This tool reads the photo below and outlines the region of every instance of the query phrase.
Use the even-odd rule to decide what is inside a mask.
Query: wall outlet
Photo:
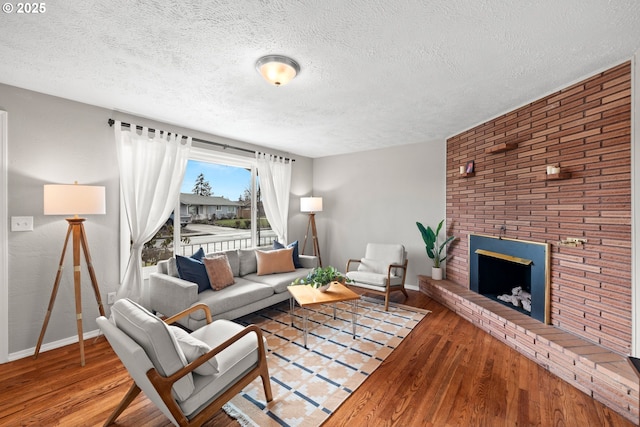
[[[33,216],[11,216],[11,231],[33,231]]]
[[[107,294],[107,304],[110,305],[114,304],[116,299],[116,292],[112,292]]]

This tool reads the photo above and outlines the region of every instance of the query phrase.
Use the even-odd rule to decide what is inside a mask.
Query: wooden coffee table
[[[308,322],[308,309],[312,307],[324,304],[334,304],[333,311],[333,317],[336,318],[336,307],[334,303],[351,301],[352,305],[352,322],[353,338],[356,338],[357,309],[360,296],[342,284],[334,281],[326,292],[322,292],[308,285],[299,285],[289,286],[288,289],[291,295],[290,302],[290,307],[291,323],[294,327],[294,317],[295,301],[299,306],[303,308],[303,325],[304,347],[308,349],[307,344]]]

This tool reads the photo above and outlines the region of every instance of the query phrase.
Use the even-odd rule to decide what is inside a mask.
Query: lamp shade
[[[68,185],[49,184],[44,186],[44,215],[76,215],[97,214],[101,215],[106,213],[105,186],[91,186],[74,184]]]
[[[301,212],[321,212],[323,209],[323,202],[322,197],[302,197],[300,200],[300,208]]]
[[[297,62],[290,58],[279,55],[270,55],[260,58],[256,63],[256,68],[266,81],[274,85],[279,86],[284,85],[296,77],[297,73],[300,71],[300,67]]]

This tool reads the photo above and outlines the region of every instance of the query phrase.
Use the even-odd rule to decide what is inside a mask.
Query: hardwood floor
[[[398,302],[427,309],[432,311],[370,377],[326,422],[325,426],[564,426],[633,426],[629,421],[550,373],[419,292],[410,290],[408,301],[401,294],[393,298]],[[100,426],[128,389],[130,382],[128,375],[104,338],[85,341],[87,365],[81,369],[77,344],[39,354],[39,359],[26,358],[0,366],[0,426]],[[117,426],[170,426],[169,422],[144,395],[139,395],[118,420]],[[205,426],[238,427],[237,422],[221,411]]]

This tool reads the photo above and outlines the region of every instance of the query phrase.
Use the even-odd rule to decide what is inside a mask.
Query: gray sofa
[[[198,293],[197,284],[179,278],[175,258],[158,262],[158,272],[150,274],[150,310],[169,317],[199,303],[205,303],[210,309],[213,320],[222,319],[232,320],[285,300],[291,297],[286,287],[297,278],[303,278],[314,268],[318,266],[318,257],[301,255],[299,257],[302,268],[297,268],[291,272],[263,275],[257,275],[256,248],[224,251],[228,258],[234,276],[235,284],[217,291],[210,289]],[[198,310],[178,322],[191,330],[195,330],[207,324],[203,310]],[[263,250],[268,248],[257,248]]]

